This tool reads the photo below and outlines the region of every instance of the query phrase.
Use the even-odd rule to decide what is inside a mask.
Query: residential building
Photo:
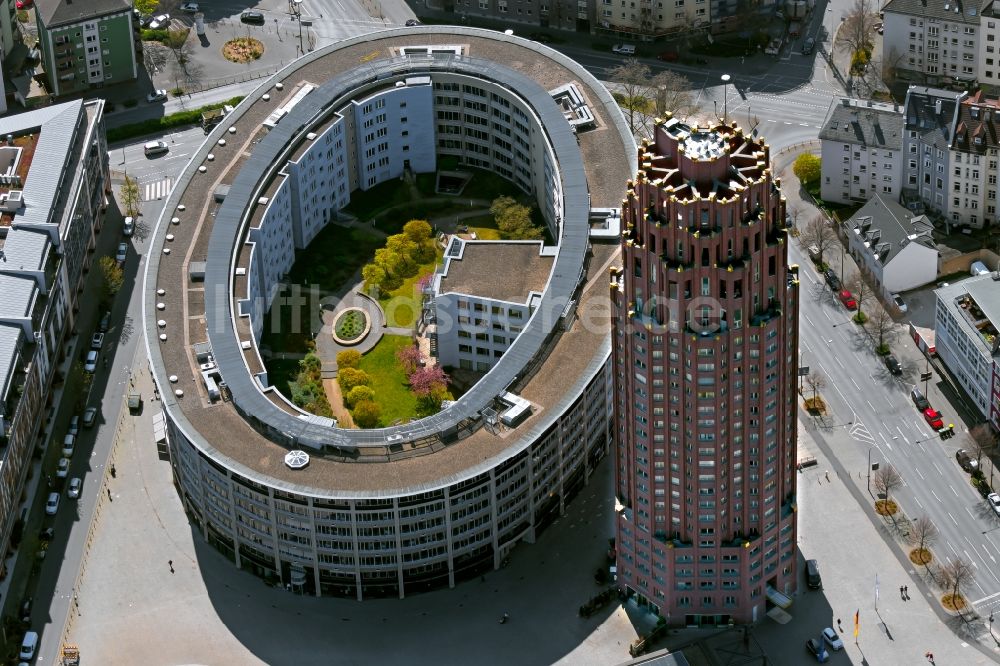
[[[905,124],[903,143],[905,181],[901,198],[908,207],[911,202],[921,211],[919,203],[931,210],[938,218],[951,219],[950,148],[959,113],[959,104],[967,94],[917,86],[909,86],[904,105]]]
[[[67,347],[67,336],[74,327],[84,275],[92,260],[95,241],[110,190],[108,158],[103,121],[103,100],[86,102],[76,101],[0,118],[0,153],[4,171],[0,175],[0,297],[0,444],[0,545],[6,549],[35,450],[44,437],[44,430],[51,422],[52,385],[65,379],[74,355]]]
[[[1000,88],[1000,53],[998,49],[1000,45],[1000,4],[991,0],[985,0],[980,21],[979,58],[979,64],[978,81],[980,85],[995,92]]]
[[[671,118],[656,125],[652,139],[643,142],[622,212],[621,264],[611,275],[616,461],[617,583],[638,603],[676,626],[759,622],[771,604],[787,608],[797,587],[796,476],[798,321],[799,285],[796,267],[788,265],[784,198],[771,175],[769,146],[734,126],[692,127]]]
[[[902,206],[889,196],[875,195],[842,226],[849,250],[862,270],[878,288],[884,300],[889,301],[893,293],[916,288],[935,281],[939,266],[939,254],[932,236],[933,226],[925,215],[917,215]]]
[[[310,594],[361,599],[404,596],[473,579],[499,566],[518,544],[533,543],[591,481],[597,465],[610,451],[611,395],[611,331],[577,312],[607,317],[605,271],[619,247],[591,239],[591,210],[619,206],[635,157],[635,142],[619,107],[603,85],[582,66],[536,42],[492,31],[458,26],[425,26],[342,39],[294,62],[245,98],[195,153],[164,204],[165,220],[148,240],[144,323],[151,371],[161,397],[162,446],[169,455],[175,484],[194,531],[239,567]],[[272,267],[288,261],[287,249],[325,225],[341,204],[367,185],[366,153],[356,151],[357,119],[371,118],[363,108],[385,99],[385,109],[435,91],[430,113],[408,115],[407,126],[387,124],[389,142],[426,151],[424,165],[446,157],[465,171],[478,167],[505,178],[533,202],[551,233],[550,249],[539,243],[465,244],[444,282],[464,294],[511,287],[512,292],[488,292],[494,302],[520,303],[523,324],[487,371],[439,413],[371,429],[341,428],[331,419],[302,410],[270,384],[257,342],[263,309],[246,303],[266,300]],[[322,82],[277,120],[247,155],[239,141],[219,142],[231,128],[259,127],[276,109],[264,94],[293,96],[311,82]],[[298,213],[279,211],[295,199],[275,196],[291,177],[289,161],[298,162],[300,192],[308,174],[320,198]],[[587,110],[560,103],[554,92],[574,85]],[[211,212],[211,224],[198,223],[206,201],[222,192],[226,195]],[[482,287],[457,264],[480,263]],[[199,281],[193,281],[190,263],[205,263]],[[393,170],[376,167],[372,174],[396,181]],[[534,266],[528,276],[515,275],[522,260]],[[599,132],[574,123],[588,114]],[[444,51],[456,57],[398,57]],[[531,548],[520,548],[517,557],[531,558]]]
[[[453,235],[446,250],[444,266],[434,277],[431,290],[434,306],[434,318],[432,338],[436,343],[438,362],[442,365],[486,373],[512,344],[534,311],[544,292],[554,263],[556,247],[546,248],[541,241],[466,241]]]
[[[85,2],[69,0],[42,0],[35,3],[39,47],[42,55],[42,66],[47,76],[51,94],[56,97],[137,79],[139,65],[135,48],[134,17],[130,0],[89,0]]]
[[[978,75],[980,16],[980,0],[891,0],[882,8],[884,27],[882,51],[886,63],[894,68],[899,78],[932,85],[974,81]]]
[[[0,61],[5,61],[16,44],[21,42],[21,34],[18,24],[15,0],[0,0]],[[0,91],[5,91],[5,81],[9,78],[9,74],[5,71],[5,67],[0,67]],[[0,94],[0,115],[7,112],[6,94]]]
[[[981,90],[973,96],[962,100],[958,107],[958,115],[949,153],[952,167],[950,196],[951,200],[949,223],[975,228],[998,222],[997,206],[998,150],[998,115],[1000,108],[998,101],[985,99]]]
[[[820,132],[822,165],[821,196],[824,200],[846,204],[866,200],[875,194],[899,198],[902,182],[902,168],[903,114],[898,105],[846,98],[833,102]]]
[[[1000,274],[992,272],[987,274],[968,278],[936,290],[936,313],[935,324],[936,350],[939,357],[973,401],[980,413],[996,427],[1000,429],[1000,280]]]

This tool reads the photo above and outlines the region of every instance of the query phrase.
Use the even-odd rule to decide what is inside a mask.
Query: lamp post
[[[722,74],[721,78],[723,85],[724,104],[724,108],[723,123],[725,124],[727,122],[728,112],[727,114],[728,104],[728,84],[732,77],[728,74]]]
[[[301,11],[301,5],[304,0],[292,0],[294,11],[298,25],[299,40],[298,51],[301,56],[303,53],[302,34]]]

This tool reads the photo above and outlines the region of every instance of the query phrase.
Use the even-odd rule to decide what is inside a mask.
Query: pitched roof
[[[987,100],[980,90],[974,95],[963,101],[959,106],[957,125],[951,147],[962,152],[985,154],[988,149],[997,149],[1000,145],[1000,138],[997,127],[1000,110],[1000,100]]]
[[[973,23],[978,25],[980,10],[983,3],[979,0],[891,0],[883,8],[883,12],[917,16],[954,22]]]
[[[903,112],[894,105],[845,98],[833,103],[823,127],[819,134],[819,139],[897,150],[902,149],[903,125]]]
[[[915,242],[932,249],[937,249],[932,237],[933,226],[924,215],[915,215],[896,202],[877,193],[846,222],[845,226],[858,232],[868,244],[870,250],[880,261],[885,266],[909,243]]]
[[[125,11],[131,11],[131,2],[127,0],[36,0],[35,5],[44,25],[49,28],[60,25],[77,23],[109,14]]]
[[[956,122],[960,100],[964,99],[967,94],[919,86],[910,86],[907,93],[904,110],[905,123],[904,130],[915,131],[921,135],[923,141],[943,150],[948,150]]]

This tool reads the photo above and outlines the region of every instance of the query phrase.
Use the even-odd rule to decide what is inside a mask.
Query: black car
[[[240,17],[241,22],[248,24],[260,25],[264,25],[265,21],[264,13],[254,10],[245,10]]]
[[[841,281],[835,272],[831,269],[827,269],[824,274],[826,282],[830,288],[834,291],[840,291],[842,287]]]
[[[821,663],[826,663],[829,659],[829,654],[822,643],[816,639],[808,639],[806,642],[806,650]]]
[[[409,27],[413,27],[422,25],[419,20],[415,19],[410,19],[405,22],[405,26]]]
[[[914,387],[911,391],[911,397],[918,410],[923,411],[930,408],[930,404],[929,402],[919,389]]]
[[[887,355],[884,360],[886,366],[890,373],[897,376],[902,374],[901,366],[899,362],[894,355]]]

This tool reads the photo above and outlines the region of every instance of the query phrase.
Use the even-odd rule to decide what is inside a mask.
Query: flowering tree
[[[411,390],[416,396],[421,397],[427,396],[436,391],[439,391],[447,387],[449,379],[447,375],[440,366],[420,367],[408,376]]]
[[[415,345],[408,345],[397,350],[396,355],[397,362],[401,365],[404,373],[409,378],[420,366],[422,358],[419,348]]]

